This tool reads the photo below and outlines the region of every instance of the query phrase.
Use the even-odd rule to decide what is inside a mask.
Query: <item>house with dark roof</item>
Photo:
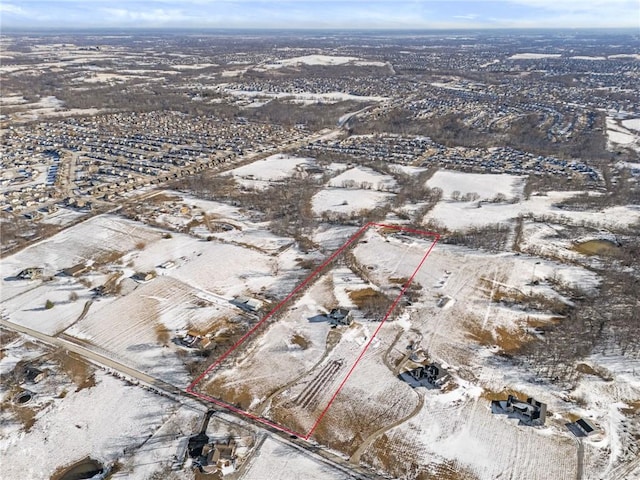
[[[547,407],[545,403],[540,402],[531,397],[527,397],[526,401],[522,401],[515,396],[510,394],[506,401],[502,400],[492,400],[491,405],[492,413],[501,414],[505,414],[513,418],[518,418],[521,424],[532,426],[541,425],[545,423]]]
[[[338,325],[349,326],[353,321],[352,314],[350,310],[342,308],[334,308],[328,313],[327,317],[331,325]]]
[[[31,280],[40,278],[43,274],[43,269],[39,267],[31,267],[23,270],[16,276],[19,279],[27,279]]]
[[[244,296],[238,296],[229,302],[245,311],[252,313],[256,313],[262,308],[263,304],[260,300]]]
[[[407,383],[414,388],[421,387],[421,386],[429,388],[439,388],[446,379],[448,375],[446,371],[437,363],[434,363],[426,365],[422,365],[416,368],[404,372],[399,375],[399,378]]]
[[[593,423],[588,420],[583,418],[580,418],[574,422],[567,423],[566,427],[578,438],[590,436],[597,433],[598,429]]]

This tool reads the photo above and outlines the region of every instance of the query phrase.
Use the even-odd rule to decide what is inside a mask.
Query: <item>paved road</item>
[[[583,443],[581,439],[577,439],[578,446],[577,451],[577,467],[576,476],[577,480],[583,480],[584,462],[584,447]]]
[[[179,395],[183,393],[180,389],[161,380],[146,374],[82,346],[64,339],[48,335],[24,326],[13,323],[4,319],[0,319],[0,325],[8,329],[28,335],[50,345],[68,350],[92,362],[119,372],[129,377],[161,389],[167,392],[175,395]]]

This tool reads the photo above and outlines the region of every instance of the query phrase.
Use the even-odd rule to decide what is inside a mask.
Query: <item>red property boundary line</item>
[[[363,357],[371,344],[396,307],[439,240],[441,236],[436,233],[412,229],[400,226],[369,222],[361,228],[344,244],[317,268],[284,299],[280,302],[264,317],[213,363],[187,387],[186,392],[194,396],[212,403],[257,422],[308,441]],[[354,363],[309,431],[305,434],[301,434],[263,417],[258,416],[228,403],[205,394],[195,391],[195,387],[213,370],[218,366],[243,343],[263,324],[285,305],[293,296],[310,283],[312,279],[328,266],[333,260],[358,239],[371,227],[378,227],[435,238],[409,279],[403,286],[400,292],[357,358]]]

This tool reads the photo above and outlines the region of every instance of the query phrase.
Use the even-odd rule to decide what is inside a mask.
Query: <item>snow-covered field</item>
[[[606,227],[618,227],[627,225],[640,219],[640,210],[633,206],[618,206],[606,208],[600,211],[566,211],[553,205],[582,192],[549,192],[544,195],[533,195],[527,200],[521,199],[524,177],[509,175],[487,175],[445,171],[438,171],[428,182],[428,187],[443,189],[443,199],[425,216],[425,221],[431,220],[451,230],[463,230],[467,228],[492,224],[507,223],[522,215],[543,216],[561,223],[576,224],[584,223]],[[456,201],[451,199],[453,192],[459,192],[459,198],[464,200],[465,194],[478,193],[478,198],[474,200]],[[504,196],[504,201],[492,202],[500,194]]]
[[[389,201],[394,195],[388,191],[395,189],[396,181],[391,176],[382,174],[369,168],[359,166],[345,169],[343,164],[332,164],[329,169],[339,173],[328,182],[325,187],[312,197],[312,210],[319,215],[325,212],[339,214],[353,214],[363,211],[370,210]]]
[[[640,131],[640,118],[633,118],[635,119],[630,119],[624,120],[621,122],[623,127],[624,127],[630,130]]]
[[[393,195],[389,193],[372,190],[351,189],[339,188],[325,188],[312,197],[312,205],[313,211],[317,214],[321,214],[324,212],[329,212],[347,214],[357,213],[364,210],[370,210],[388,201]]]
[[[313,93],[309,92],[297,93],[260,91],[248,90],[226,89],[225,91],[230,94],[235,96],[249,98],[265,98],[270,99],[274,98],[287,99],[296,103],[308,104],[319,103],[335,103],[345,101],[361,101],[365,102],[369,101],[378,102],[386,100],[386,97],[357,95],[341,92]]]
[[[243,480],[289,480],[294,479],[317,480],[345,480],[350,477],[329,467],[323,462],[302,454],[298,451],[274,438],[267,438],[260,448],[259,452],[252,458],[242,477]]]
[[[482,174],[462,173],[454,171],[439,170],[428,180],[427,185],[431,188],[440,188],[443,193],[443,198],[449,199],[455,191],[461,195],[477,193],[479,200],[491,200],[500,194],[504,195],[507,199],[512,199],[521,195],[526,177],[522,176],[495,174]]]
[[[612,117],[606,117],[606,132],[610,147],[614,144],[640,151],[640,135],[638,131],[640,119],[629,119],[621,122]]]
[[[356,57],[321,55],[308,55],[306,56],[296,57],[277,61],[263,65],[263,67],[269,69],[280,68],[285,66],[308,65],[334,66],[337,65],[374,66],[382,67],[388,64],[384,62],[367,60],[363,60]]]
[[[304,172],[304,167],[313,163],[311,159],[296,157],[281,154],[277,154],[266,158],[232,170],[230,172],[237,180],[242,185],[249,188],[263,189],[266,188],[274,182],[279,182],[291,176],[296,172]]]
[[[579,285],[588,293],[601,282],[594,270],[581,267],[566,225],[603,229],[623,226],[640,219],[637,206],[619,206],[596,211],[570,211],[553,205],[580,192],[550,192],[523,200],[524,176],[482,175],[440,170],[426,184],[442,190],[443,198],[423,219],[456,230],[498,223],[514,226],[516,217],[524,215],[519,251],[494,254],[438,243],[415,278],[416,296],[404,295],[397,317],[384,324],[314,433],[313,439],[401,478],[408,464],[446,479],[450,472],[476,479],[574,479],[577,467],[577,444],[564,425],[576,414],[595,421],[600,433],[585,440],[585,479],[617,478],[621,459],[632,455],[633,433],[628,430],[626,413],[640,397],[639,365],[619,357],[594,355],[584,360],[607,375],[582,375],[571,392],[535,379],[529,370],[505,361],[506,343],[531,334],[532,325],[548,325],[559,319],[554,313],[495,299],[498,292],[568,303],[556,284]],[[156,222],[158,228],[112,215],[99,215],[0,261],[2,314],[9,320],[46,333],[67,335],[104,355],[183,388],[193,379],[184,362],[185,352],[170,340],[188,328],[217,335],[235,321],[256,321],[229,302],[238,294],[271,300],[285,297],[311,270],[301,269],[302,260],[319,259],[342,245],[359,227],[324,223],[309,235],[320,248],[304,255],[292,239],[270,233],[260,217],[239,207],[190,197],[177,192],[162,192],[140,216]],[[276,320],[250,340],[197,388],[300,432],[308,432],[380,324],[357,308],[352,292],[369,288],[395,298],[432,243],[434,238],[370,228],[351,251],[358,265],[337,262],[280,312]],[[95,385],[54,399],[39,413],[34,428],[0,438],[0,452],[5,459],[25,446],[30,450],[8,473],[29,472],[30,478],[48,478],[52,470],[88,455],[108,465],[119,459],[124,467],[114,478],[149,478],[170,464],[172,456],[184,448],[185,432],[193,432],[200,415],[98,371]],[[390,201],[398,187],[395,178],[365,167],[335,164],[326,169],[336,175],[311,199],[315,214],[356,214]],[[322,464],[269,437],[248,463],[242,478],[343,478]],[[236,180],[258,188],[281,183],[314,162],[310,159],[275,155],[231,171]],[[529,428],[490,412],[490,399],[505,396],[509,390],[547,402],[550,412],[545,427]],[[410,343],[449,372],[451,380],[441,389],[412,389],[397,373],[415,365],[407,353]],[[333,329],[321,316],[336,305],[353,310],[354,325]],[[116,275],[121,287],[119,294],[93,298],[91,290]],[[28,267],[42,267],[51,280],[15,280],[15,274]],[[55,276],[61,269],[82,263],[93,269],[77,277]],[[0,358],[0,372],[10,372],[18,362],[18,348]],[[47,450],[52,435],[63,435],[64,456]],[[139,283],[130,278],[135,272],[155,271],[157,278]],[[627,119],[624,127],[630,132],[637,124]]]
[[[393,189],[396,185],[396,181],[391,176],[382,174],[366,167],[357,166],[346,170],[330,180],[328,185],[332,187],[343,187],[347,188],[354,187],[362,187],[363,185],[368,189],[380,190],[381,191]]]
[[[56,398],[38,414],[35,424],[28,433],[23,432],[0,439],[0,457],[5,459],[2,463],[2,477],[9,479],[27,478],[48,480],[54,471],[88,457],[95,459],[106,465],[110,465],[123,456],[125,450],[137,447],[146,442],[175,412],[175,403],[135,386],[128,386],[123,382],[99,371],[96,374],[96,385],[76,392],[71,391],[63,398]],[[151,471],[160,469],[171,461],[171,456],[163,456],[147,467]],[[165,449],[172,454],[177,453],[177,441],[166,440]],[[193,413],[183,412],[185,426],[189,424],[187,420]]]
[[[533,53],[520,53],[512,55],[507,59],[516,60],[525,60],[538,59],[553,58],[557,58],[561,57],[561,54],[555,54]]]
[[[233,236],[233,232],[219,232],[220,237],[230,240],[206,242],[193,236],[178,233],[166,238],[156,229],[114,216],[97,216],[3,260],[0,267],[3,276],[0,308],[8,320],[51,335],[64,332],[107,356],[176,385],[187,385],[189,381],[184,364],[175,353],[178,347],[169,341],[182,331],[194,328],[204,332],[222,331],[240,311],[229,302],[237,295],[254,295],[268,291],[276,295],[289,290],[299,277],[296,249],[284,249],[291,241],[271,235],[257,235],[255,224],[238,224],[239,228],[250,227]],[[121,287],[120,295],[95,298],[89,288],[100,286],[115,275]],[[53,275],[51,280],[17,280],[13,277],[27,267],[44,267],[46,275]],[[60,270],[80,263],[92,265],[93,269],[77,278],[57,275]],[[134,273],[155,271],[159,277],[145,283],[138,283],[130,278]],[[232,216],[236,211],[223,212],[213,204],[198,203],[199,207],[209,207]],[[46,309],[47,299],[54,305]]]

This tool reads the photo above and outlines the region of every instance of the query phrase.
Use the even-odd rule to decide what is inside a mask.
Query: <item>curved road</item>
[[[417,405],[410,414],[390,424],[380,428],[367,437],[349,459],[350,463],[358,465],[360,462],[361,455],[368,449],[379,436],[411,419],[419,413],[423,407],[424,403],[424,395],[416,390],[414,390],[419,398]]]
[[[384,426],[378,429],[368,436],[351,456],[349,462],[356,465],[360,464],[360,459],[362,455],[373,443],[376,439],[388,431],[406,422],[418,414],[424,406],[424,394],[419,391],[414,389],[413,391],[418,395],[418,403],[411,413],[404,417],[390,424]],[[402,366],[410,356],[411,352],[405,355],[397,366],[393,367],[387,358],[399,340],[406,331],[400,330],[383,356],[383,361],[389,370],[395,375],[397,375]],[[418,345],[422,341],[423,335],[418,329],[410,329],[410,332],[418,334],[419,338],[417,341]]]

